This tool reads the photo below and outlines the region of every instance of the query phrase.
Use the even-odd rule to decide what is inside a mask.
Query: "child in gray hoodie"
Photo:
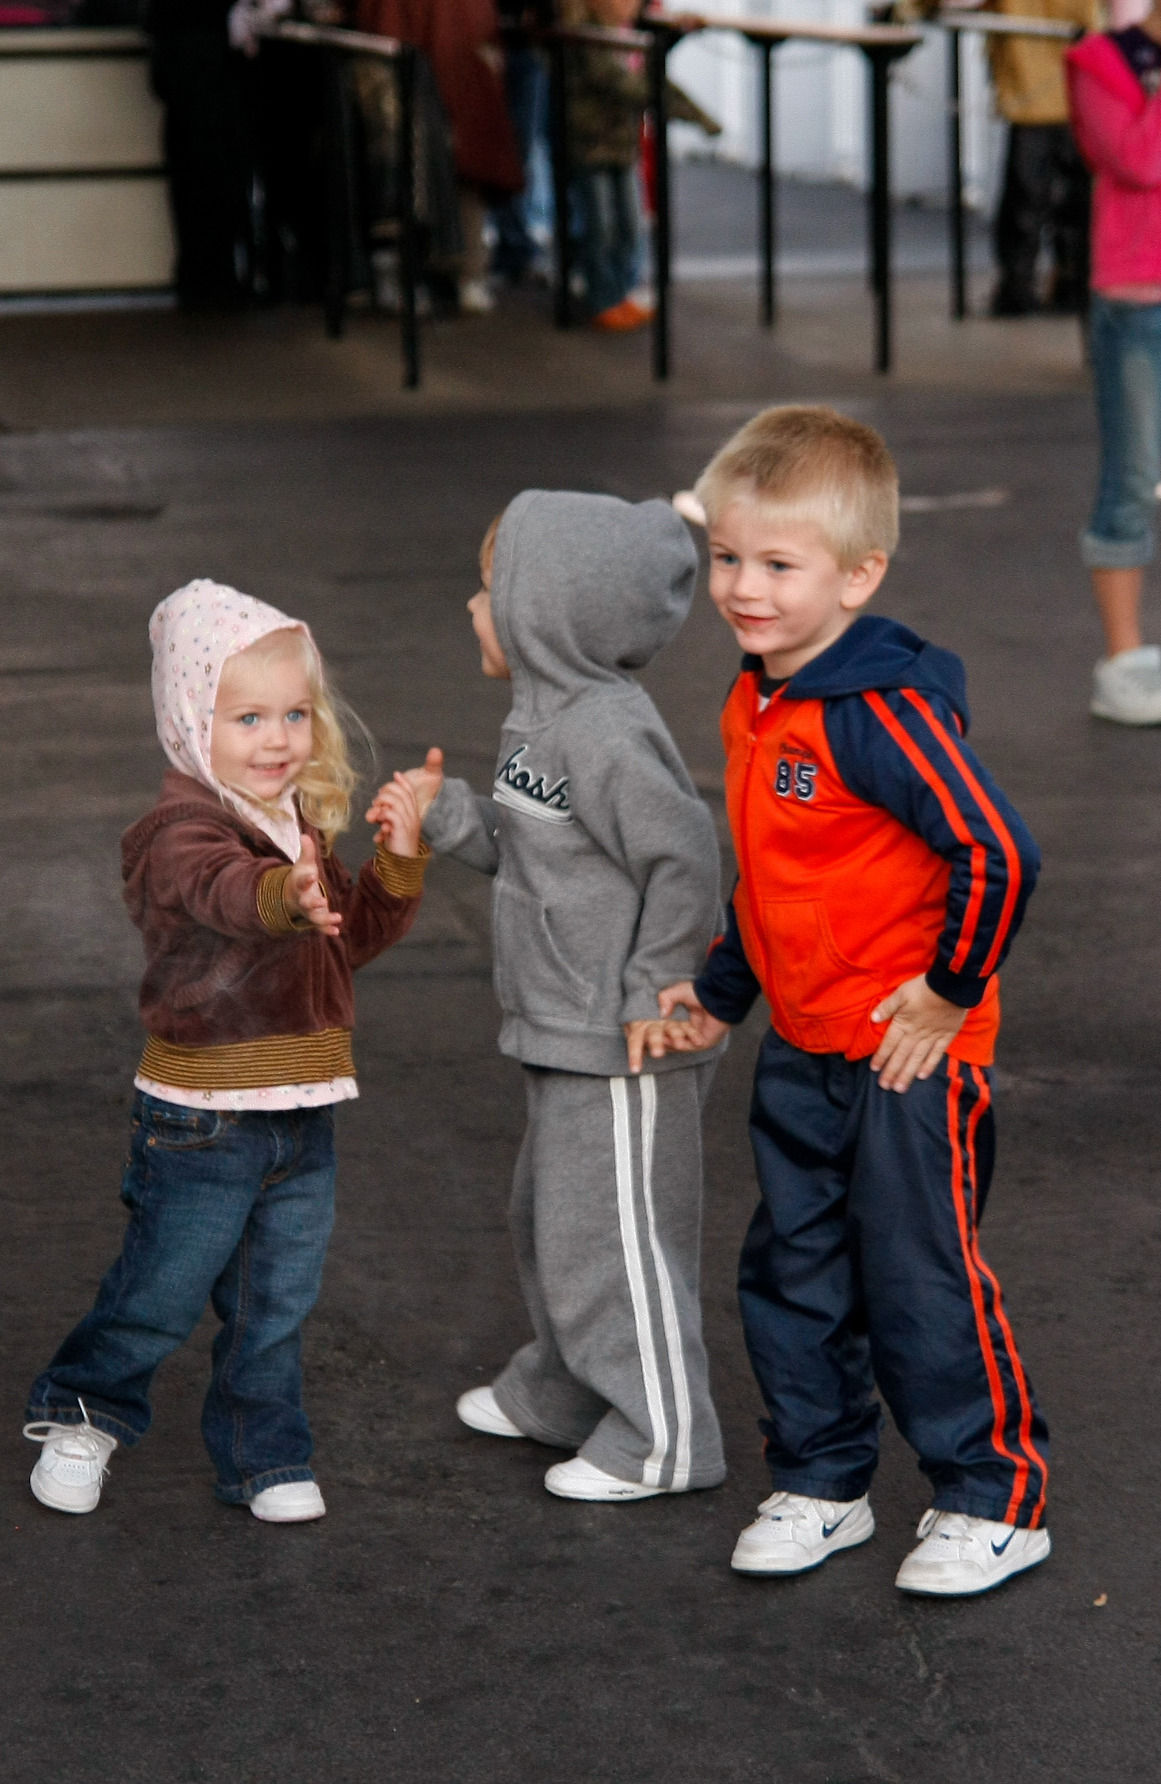
[[[511,680],[513,692],[490,796],[443,776],[441,751],[410,772],[430,846],[494,876],[494,981],[503,1016],[499,1047],[523,1064],[529,1120],[516,1167],[510,1214],[518,1271],[534,1334],[489,1386],[469,1389],[456,1404],[461,1421],[493,1436],[529,1438],[577,1453],[547,1470],[546,1488],[563,1497],[614,1502],[715,1486],[725,1471],[701,1333],[698,1284],[702,1179],[700,1113],[715,1062],[685,1052],[650,1058],[659,988],[691,974],[718,928],[719,858],[712,822],[652,701],[632,676],[678,632],[692,600],[697,558],[682,522],[663,501],[632,505],[610,497],[527,490],[509,506],[480,553],[484,587],[469,602],[485,674]]]

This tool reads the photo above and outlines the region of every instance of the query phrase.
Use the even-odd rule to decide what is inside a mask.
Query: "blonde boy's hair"
[[[352,794],[358,778],[350,759],[347,731],[356,730],[369,745],[370,739],[363,722],[329,688],[324,664],[308,636],[298,629],[280,628],[265,635],[243,651],[225,659],[219,686],[227,682],[231,664],[242,656],[257,666],[297,658],[306,672],[311,698],[312,747],[310,757],[294,784],[303,818],[321,833],[326,853],[330,853],[335,837],[348,826]]]
[[[898,478],[895,464],[881,436],[872,428],[823,405],[791,405],[765,409],[739,430],[716,454],[698,480],[694,491],[705,509],[709,526],[734,501],[753,502],[769,518],[794,524],[813,523],[840,567],[850,571],[874,550],[892,554],[898,540]]]

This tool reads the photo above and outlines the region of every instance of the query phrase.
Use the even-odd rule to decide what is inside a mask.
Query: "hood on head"
[[[567,697],[587,683],[623,680],[647,663],[676,634],[691,608],[698,557],[685,525],[666,500],[632,504],[611,496],[532,490],[520,494],[507,508],[497,534],[491,577],[491,602],[495,627],[511,669],[517,698],[536,700],[549,690]]]
[[[149,634],[153,652],[152,691],[158,736],[170,764],[227,800],[249,821],[265,832],[292,859],[297,859],[299,828],[291,790],[284,792],[276,815],[216,780],[211,763],[211,737],[217,692],[225,661],[272,632],[289,629],[301,632],[314,650],[309,628],[269,605],[225,585],[199,577],[162,600],[151,615]]]

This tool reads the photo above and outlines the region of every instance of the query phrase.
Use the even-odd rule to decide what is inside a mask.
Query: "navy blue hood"
[[[963,662],[953,653],[927,642],[904,625],[879,615],[860,616],[832,645],[805,666],[784,686],[783,698],[829,699],[871,691],[904,687],[942,695],[958,715],[966,731],[969,721]],[[762,672],[762,658],[748,655],[743,658],[743,670]]]

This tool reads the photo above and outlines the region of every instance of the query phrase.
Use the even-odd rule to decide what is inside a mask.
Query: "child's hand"
[[[396,771],[392,780],[379,788],[366,815],[368,821],[378,825],[374,839],[376,845],[400,856],[415,857],[419,852],[421,807],[410,775],[423,772],[411,770],[411,774]]]
[[[871,1069],[878,1073],[880,1088],[903,1093],[917,1077],[922,1081],[930,1077],[965,1020],[967,1012],[932,991],[922,974],[900,986],[871,1013],[872,1022],[889,1024],[871,1061]]]
[[[415,793],[422,819],[442,788],[444,776],[443,765],[444,761],[442,749],[434,746],[427,751],[424,767],[404,771]]]
[[[716,1018],[699,1003],[692,981],[683,981],[662,989],[658,995],[659,1010],[662,1020],[666,1023],[669,1051],[700,1051],[715,1047],[729,1032],[730,1025]],[[684,1022],[673,1018],[673,1010],[679,1006],[684,1006],[689,1014]]]
[[[623,1025],[626,1040],[630,1073],[636,1075],[641,1072],[646,1050],[651,1058],[661,1059],[667,1052],[689,1050],[682,1042],[682,1033],[687,1024],[651,1018],[634,1020]]]
[[[312,838],[304,832],[301,842],[301,852],[298,860],[293,866],[284,883],[283,898],[286,907],[308,921],[325,935],[337,937],[342,925],[342,914],[329,906],[324,886],[319,876],[320,872],[316,848]]]

